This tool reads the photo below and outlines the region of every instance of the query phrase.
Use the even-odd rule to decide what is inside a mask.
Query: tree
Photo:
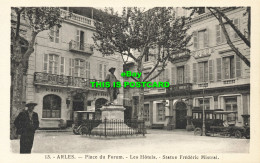
[[[246,12],[244,14],[245,17],[247,14],[248,19],[247,24],[247,30],[243,32],[238,28],[236,26],[232,20],[226,15],[226,11],[225,10],[229,8],[211,7],[206,7],[219,22],[220,25],[226,39],[227,43],[237,56],[242,59],[247,66],[250,67],[250,62],[240,51],[232,42],[226,28],[225,24],[228,24],[235,32],[242,41],[250,48],[251,44],[250,41],[251,29],[250,31],[251,25],[251,8],[249,7],[246,8]],[[203,11],[204,9],[204,7],[191,7],[185,9],[191,9],[192,11],[190,16],[191,16],[195,13],[200,13],[202,9]],[[241,7],[239,7],[232,7],[232,9],[237,9]]]
[[[23,99],[23,95],[25,94],[24,89],[24,80],[25,82],[28,67],[28,63],[30,55],[34,52],[34,46],[37,35],[44,30],[48,30],[56,26],[60,27],[62,20],[60,10],[59,8],[47,7],[42,7],[38,8],[34,7],[12,7],[11,34],[11,91],[10,122],[10,138],[13,139],[17,137],[15,132],[15,128],[13,124],[14,120],[19,113],[24,107],[22,103]]]
[[[173,8],[167,7],[158,7],[145,11],[140,8],[132,7],[134,8],[123,8],[122,14],[120,15],[111,8],[106,8],[104,12],[98,16],[100,21],[95,22],[96,32],[93,37],[97,49],[104,55],[111,55],[119,53],[126,64],[125,57],[130,58],[134,61],[137,66],[137,72],[143,72],[143,65],[144,57],[150,55],[150,50],[156,50],[155,58],[153,66],[145,77],[136,78],[132,77],[133,80],[137,82],[147,82],[159,76],[164,70],[167,65],[169,59],[175,55],[188,50],[186,48],[191,37],[186,33],[189,28],[185,23],[187,18],[183,17],[179,18],[175,18],[175,13]],[[134,118],[142,119],[143,115],[142,116],[144,105],[144,88],[140,86],[139,93],[139,101],[137,110],[133,110],[134,114]]]

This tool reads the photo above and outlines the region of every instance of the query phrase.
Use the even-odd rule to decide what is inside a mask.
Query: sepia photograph
[[[251,63],[255,53],[251,48],[251,40],[257,34],[252,32],[254,22],[251,5],[237,5],[228,6],[200,5],[159,5],[150,7],[126,5],[122,7],[107,5],[93,7],[89,5],[63,5],[55,6],[43,5],[37,6],[9,5],[9,46],[9,66],[9,104],[10,112],[7,127],[9,131],[9,141],[10,155],[26,160],[31,157],[43,162],[52,161],[112,161],[122,162],[141,161],[145,162],[184,161],[225,162],[230,155],[250,156],[260,150],[254,146],[256,140],[252,132],[256,133],[260,125],[251,122],[260,122],[254,111],[258,106],[252,107],[252,99],[256,101],[260,97],[252,95],[252,74]],[[260,70],[254,64],[254,76]],[[255,157],[252,162],[260,162],[259,157]],[[227,162],[242,162],[236,159]]]

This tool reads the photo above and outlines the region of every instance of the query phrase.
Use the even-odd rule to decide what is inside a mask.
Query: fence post
[[[105,129],[105,137],[107,137],[106,129],[106,125],[107,119],[105,117],[104,121]]]

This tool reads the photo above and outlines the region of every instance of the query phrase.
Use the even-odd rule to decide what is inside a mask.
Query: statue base
[[[124,112],[125,108],[121,105],[107,105],[105,106],[104,106],[100,109],[102,113],[101,117],[102,119],[102,123],[98,126],[94,128],[91,132],[91,134],[110,136],[122,135],[126,135],[129,133],[134,133],[135,131],[135,130],[127,126],[124,122]]]

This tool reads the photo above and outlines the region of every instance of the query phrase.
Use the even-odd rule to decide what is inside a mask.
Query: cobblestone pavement
[[[132,136],[117,138],[105,139],[97,137],[92,137],[77,135],[75,135],[71,132],[57,132],[53,131],[51,132],[41,131],[36,133],[32,153],[120,153],[124,154],[135,153],[154,153],[158,154],[167,153],[232,153],[248,153],[249,151],[250,139],[241,139],[220,137],[200,136],[194,136],[192,132],[188,132],[184,130],[176,130],[172,131],[160,130],[149,130],[145,137],[141,136]],[[15,154],[19,152],[19,140],[12,140],[11,145],[12,150]]]

